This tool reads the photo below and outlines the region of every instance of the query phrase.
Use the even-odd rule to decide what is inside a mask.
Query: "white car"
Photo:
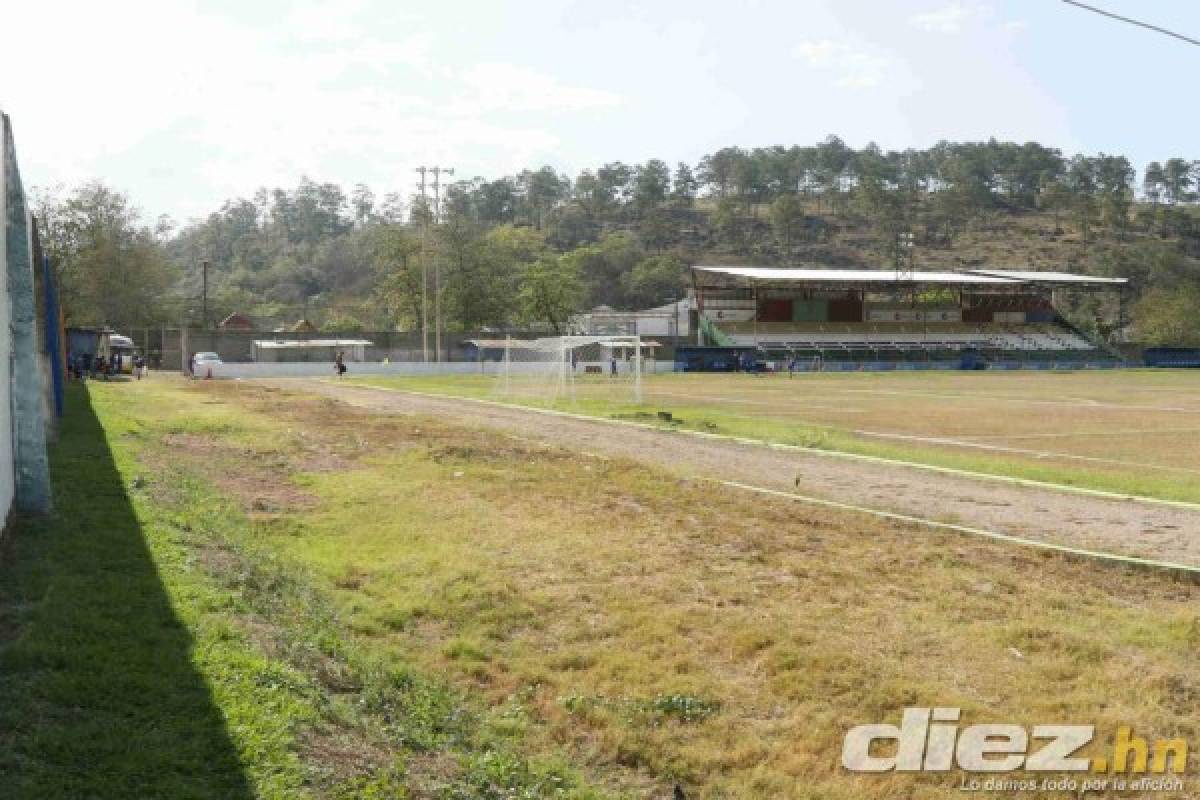
[[[204,376],[213,368],[224,364],[216,352],[197,352],[194,358],[194,370],[193,374],[199,376]]]

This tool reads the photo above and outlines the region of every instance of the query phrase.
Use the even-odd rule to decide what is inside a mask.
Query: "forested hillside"
[[[1132,279],[1137,338],[1148,343],[1200,343],[1200,213],[1195,206],[1200,164],[1177,157],[1149,165],[1139,177],[1126,157],[1106,154],[1069,156],[1035,143],[941,143],[929,149],[887,153],[872,145],[857,151],[831,136],[814,146],[719,150],[693,165],[652,160],[638,166],[614,162],[569,177],[546,167],[492,180],[477,178],[445,185],[435,214],[432,189],[425,202],[407,190],[378,196],[364,184],[348,188],[304,179],[294,188],[261,189],[177,230],[165,219],[149,225],[119,193],[95,184],[41,198],[42,212],[56,241],[55,263],[68,289],[71,320],[136,325],[163,322],[201,324],[201,263],[210,261],[210,324],[234,310],[283,322],[306,317],[326,329],[409,328],[419,324],[423,272],[439,276],[447,328],[471,330],[537,324],[559,329],[570,312],[599,305],[634,308],[675,300],[686,287],[686,265],[701,262],[882,267],[895,263],[900,233],[913,233],[916,268],[1002,267],[1070,270]]]

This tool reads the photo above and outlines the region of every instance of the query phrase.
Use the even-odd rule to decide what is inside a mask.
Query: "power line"
[[[1155,25],[1120,15],[1074,0],[1061,0],[1066,3],[1084,10],[1168,36],[1172,37],[1196,46],[1200,46],[1200,41],[1177,32]]]

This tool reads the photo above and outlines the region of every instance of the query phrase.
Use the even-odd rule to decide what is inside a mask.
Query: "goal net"
[[[647,344],[638,336],[584,336],[576,335],[525,339],[506,339],[502,358],[496,365],[496,394],[509,398],[554,404],[589,399],[600,399],[639,404],[642,400],[642,381],[647,361]]]

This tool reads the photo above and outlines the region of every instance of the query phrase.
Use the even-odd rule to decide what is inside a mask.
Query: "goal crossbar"
[[[642,403],[642,376],[644,364],[644,349],[649,346],[639,335],[565,335],[530,339],[517,339],[506,336],[502,372],[502,387],[506,395],[510,392],[510,375],[514,373],[513,365],[524,361],[531,357],[534,361],[545,365],[548,369],[544,374],[552,380],[554,397],[574,397],[574,376],[579,350],[596,347],[608,351],[605,359],[613,364],[613,373],[615,377],[618,350],[628,365],[626,374],[632,378],[633,397],[636,403]]]

